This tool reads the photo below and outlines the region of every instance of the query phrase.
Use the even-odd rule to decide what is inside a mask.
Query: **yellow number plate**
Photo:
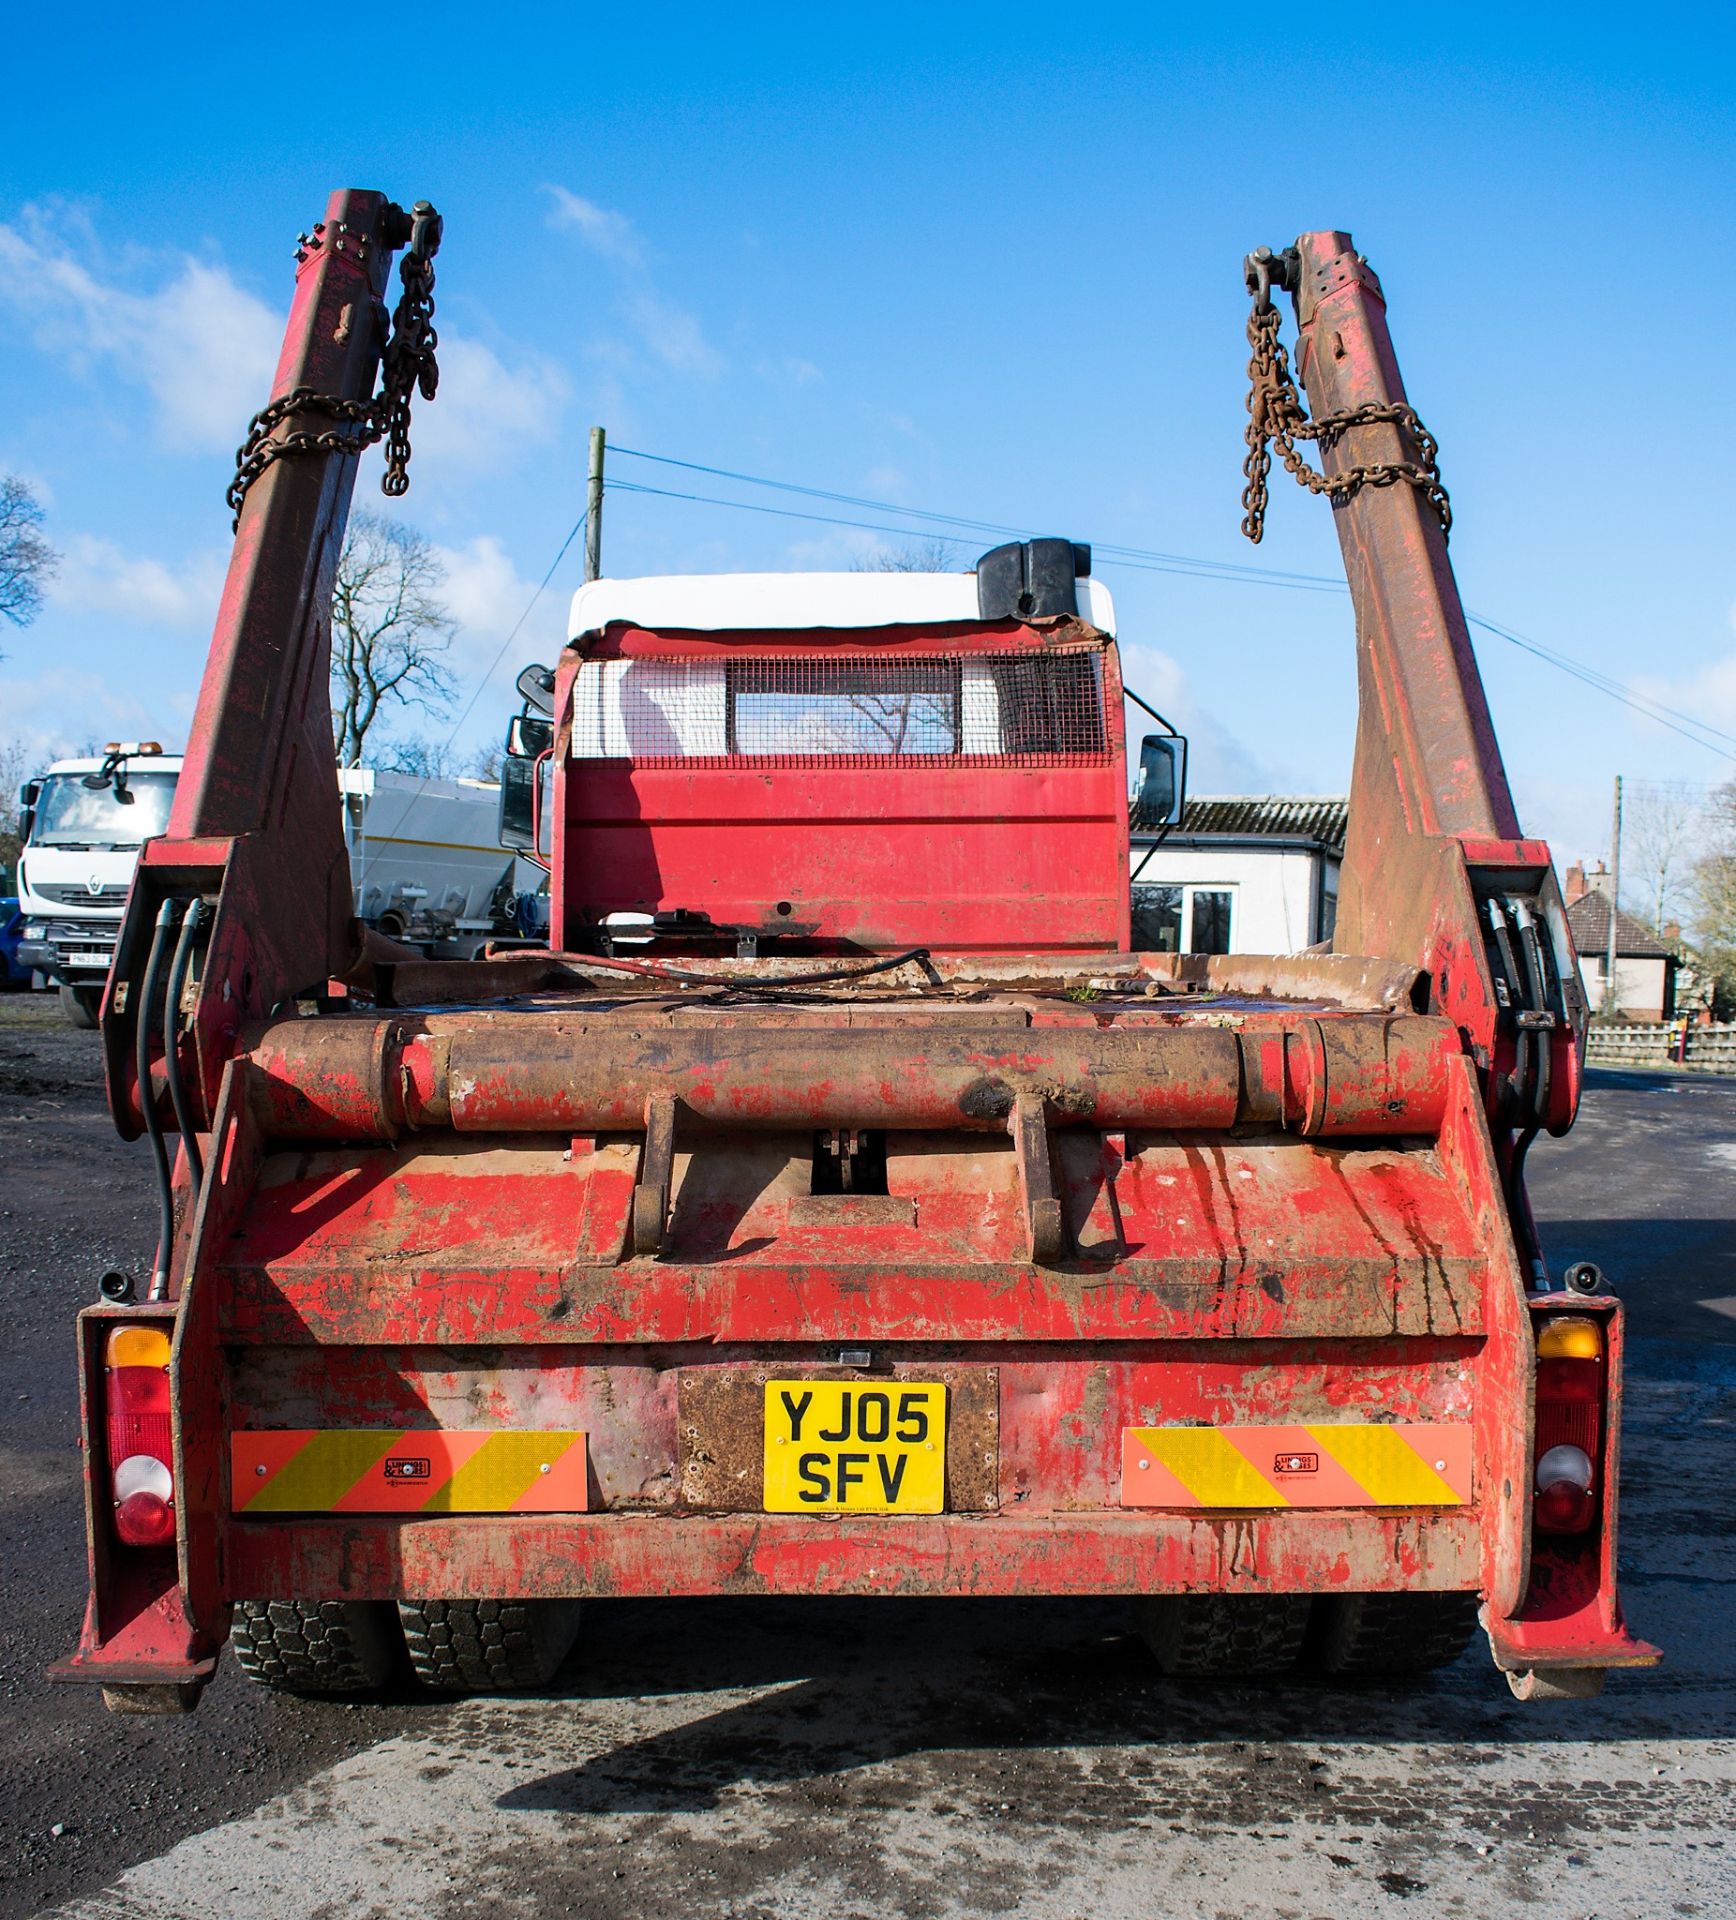
[[[868,1381],[772,1380],[764,1388],[764,1509],[773,1513],[938,1513],[944,1510],[946,1385],[899,1380],[880,1385]]]

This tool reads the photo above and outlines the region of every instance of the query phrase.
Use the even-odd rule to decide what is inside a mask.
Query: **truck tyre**
[[[576,1637],[581,1602],[574,1600],[459,1600],[400,1600],[398,1612],[413,1672],[422,1685],[443,1692],[492,1692],[541,1687],[551,1682]]]
[[[101,989],[87,986],[71,986],[63,984],[58,988],[59,1002],[62,1017],[73,1027],[90,1031],[97,1026],[101,1000]]]
[[[241,1668],[255,1682],[282,1691],[311,1696],[368,1691],[382,1686],[391,1678],[398,1662],[398,1646],[389,1605],[375,1602],[245,1601],[236,1604],[230,1636]]]
[[[1354,1593],[1318,1597],[1310,1651],[1324,1672],[1335,1675],[1417,1675],[1450,1666],[1463,1654],[1477,1629],[1479,1598],[1475,1593]]]
[[[1307,1595],[1186,1594],[1149,1597],[1138,1603],[1138,1626],[1162,1672],[1179,1677],[1211,1677],[1229,1679],[1283,1672],[1293,1667],[1301,1654],[1312,1606]]]

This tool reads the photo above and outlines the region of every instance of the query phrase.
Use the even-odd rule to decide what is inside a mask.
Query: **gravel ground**
[[[247,1910],[263,1919],[571,1913],[612,1920],[671,1904],[704,1915],[1325,1915],[1416,1913],[1641,1916],[1735,1912],[1736,1656],[1726,1625],[1736,1566],[1736,1490],[1726,1469],[1736,1408],[1736,1082],[1597,1072],[1576,1134],[1533,1153],[1533,1192],[1553,1252],[1603,1263],[1632,1303],[1624,1546],[1630,1614],[1670,1655],[1659,1673],[1616,1677],[1603,1700],[1554,1708],[1517,1706],[1479,1649],[1424,1688],[1184,1687],[1157,1679],[1117,1603],[677,1602],[599,1604],[552,1698],[451,1704],[408,1696],[354,1707],[274,1699],[249,1688],[227,1661],[195,1717],[117,1720],[82,1690],[49,1688],[42,1670],[73,1643],[84,1592],[70,1322],[106,1266],[141,1267],[153,1226],[144,1154],[116,1140],[101,1103],[97,1037],[64,1029],[46,998],[0,997],[0,1277],[12,1306],[14,1377],[0,1392],[0,1681],[11,1739],[0,1773],[9,1813],[0,1863],[0,1917],[30,1915],[76,1894],[70,1915],[189,1920]]]

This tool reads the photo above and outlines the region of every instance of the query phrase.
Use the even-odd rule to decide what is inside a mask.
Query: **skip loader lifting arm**
[[[1546,845],[1520,830],[1447,548],[1451,516],[1434,462],[1434,443],[1407,402],[1378,278],[1345,231],[1305,232],[1289,249],[1257,249],[1244,264],[1253,305],[1247,533],[1257,541],[1263,524],[1268,431],[1301,481],[1330,498],[1356,620],[1359,714],[1334,943],[1336,950],[1413,961],[1424,976],[1417,1003],[1454,1021],[1476,1066],[1532,1315],[1561,1300],[1539,1247],[1523,1185],[1524,1153],[1539,1130],[1565,1134],[1576,1116],[1587,1016],[1570,932]],[[1602,1679],[1590,1661],[1648,1665],[1658,1652],[1627,1634],[1615,1594],[1614,1434],[1619,1398],[1620,1305],[1601,1295],[1582,1302],[1607,1328],[1610,1459],[1599,1554],[1561,1536],[1537,1536],[1527,1558],[1501,1569],[1496,1592],[1512,1602],[1485,1615],[1496,1657],[1521,1693],[1578,1690]],[[1291,295],[1298,336],[1295,363],[1313,418],[1306,423],[1277,342],[1276,293]],[[1321,446],[1318,477],[1284,446],[1284,428]],[[1530,1329],[1511,1329],[1529,1361]],[[1576,1645],[1588,1666],[1574,1671]]]
[[[152,1303],[178,1293],[198,1204],[216,1219],[234,1202],[236,1168],[211,1147],[224,1077],[249,1022],[363,966],[370,935],[354,919],[349,862],[337,806],[329,689],[332,586],[362,450],[390,428],[387,491],[402,491],[410,385],[433,395],[432,267],[442,223],[426,202],[407,212],[378,192],[347,190],[332,194],[324,220],[298,243],[295,292],[271,399],[237,465],[235,540],[167,833],[142,849],[101,1013],[109,1102],[122,1137],[150,1133],[162,1187],[170,1187],[163,1133],[191,1121],[149,1287]],[[215,1491],[208,1449],[185,1445],[188,1421],[213,1417],[196,1330],[164,1304],[151,1319],[176,1338],[175,1504],[185,1577],[175,1581],[175,1555],[114,1555],[100,1504],[89,1513],[93,1592],[80,1651],[59,1673],[125,1688],[110,1704],[149,1707],[188,1701],[211,1672],[229,1612],[213,1590],[211,1555],[190,1542],[208,1522]],[[88,1320],[82,1345],[86,1421],[101,1423],[104,1327]],[[385,302],[394,252],[409,247],[394,335]],[[374,397],[384,356],[387,388]],[[98,1648],[102,1666],[80,1671]]]
[[[1280,1669],[1306,1656],[1347,1674],[1451,1659],[1480,1612],[1496,1661],[1522,1696],[1594,1691],[1605,1669],[1658,1658],[1623,1626],[1614,1577],[1621,1309],[1552,1285],[1523,1196],[1526,1147],[1573,1120],[1585,1009],[1547,849],[1519,833],[1449,565],[1433,448],[1404,401],[1377,282],[1342,233],[1253,257],[1255,388],[1248,512],[1258,530],[1268,437],[1334,506],[1355,606],[1361,710],[1335,952],[1218,957],[1130,951],[1127,771],[1113,601],[1070,540],[1019,542],[960,574],[591,580],[575,596],[567,646],[510,735],[502,839],[548,865],[549,951],[434,963],[371,945],[352,916],[328,698],[331,587],[362,447],[387,440],[387,491],[403,491],[410,391],[432,399],[434,210],[349,190],[302,246],[281,364],[237,466],[235,544],[172,819],[140,860],[102,1013],[111,1109],[122,1134],[148,1136],[165,1208],[162,1246],[140,1294],[117,1276],[79,1322],[91,1598],[77,1651],[56,1670],[130,1711],[191,1706],[229,1636],[255,1679],[331,1692],[378,1683],[398,1657],[437,1688],[543,1684],[569,1645],[581,1596],[680,1593],[1127,1594],[1169,1671]],[[1294,294],[1310,419],[1287,375],[1272,294]]]

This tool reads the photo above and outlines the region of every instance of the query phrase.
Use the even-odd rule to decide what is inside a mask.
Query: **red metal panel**
[[[557,1522],[479,1518],[401,1521],[388,1518],[237,1523],[230,1533],[235,1590],[272,1599],[328,1591],[347,1598],[389,1598],[408,1593],[488,1593],[514,1596],[748,1594],[995,1595],[1142,1593],[1169,1591],[1417,1591],[1474,1589],[1478,1554],[1476,1520],[1463,1510],[1425,1515],[1339,1512],[1210,1518],[1197,1515],[1137,1514],[802,1518],[754,1514],[685,1518],[590,1515]]]
[[[1124,767],[1113,764],[1065,769],[996,766],[884,768],[755,767],[635,767],[623,760],[570,763],[564,774],[563,938],[577,945],[586,927],[611,911],[699,910],[715,921],[882,951],[918,943],[955,951],[1118,951],[1122,946]]]
[[[621,1245],[626,1183],[603,1147],[573,1154],[547,1139],[454,1151],[452,1144],[273,1155],[242,1227],[222,1250],[228,1339],[411,1343],[731,1340],[1309,1337],[1480,1332],[1487,1255],[1433,1155],[1396,1148],[1341,1149],[1267,1140],[1200,1144],[1133,1135],[1113,1182],[1123,1241],[1050,1269],[1025,1257],[1012,1148],[963,1136],[891,1136],[888,1185],[912,1201],[906,1218],[866,1224],[845,1205],[828,1222],[825,1198],[809,1196],[810,1141],[769,1132],[680,1154],[664,1256],[598,1265],[600,1244]],[[1064,1181],[1076,1235],[1088,1224],[1095,1196]]]

